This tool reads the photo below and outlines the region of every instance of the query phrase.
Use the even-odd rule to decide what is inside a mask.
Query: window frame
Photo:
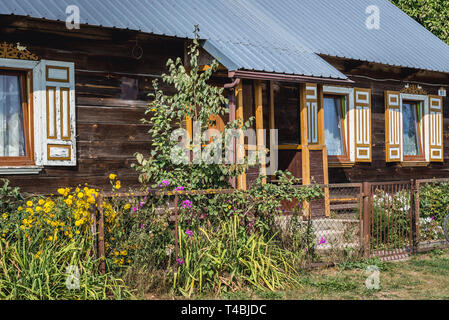
[[[351,162],[350,155],[349,144],[350,128],[348,119],[349,115],[349,102],[350,96],[348,93],[332,92],[324,92],[323,97],[323,111],[325,114],[324,105],[324,99],[330,97],[335,99],[336,98],[340,100],[340,113],[341,117],[340,122],[341,126],[343,126],[344,130],[342,130],[343,137],[342,138],[343,141],[344,155],[328,155],[328,160],[329,164],[343,164]],[[343,96],[345,99],[346,104],[345,109],[345,115],[343,115]],[[324,141],[326,145],[325,135]]]
[[[32,166],[35,164],[34,147],[34,129],[33,94],[33,70],[28,68],[7,67],[0,65],[0,74],[12,74],[20,76],[21,82],[21,91],[22,105],[24,129],[25,148],[26,156],[22,157],[0,157],[0,168],[15,166],[20,167]]]
[[[401,105],[401,112],[402,130],[401,134],[402,138],[402,152],[403,162],[426,162],[426,142],[423,135],[425,128],[424,119],[423,114],[424,116],[425,108],[423,100],[416,100],[408,98],[402,98]],[[403,107],[404,103],[411,104],[415,106],[414,110],[416,117],[417,122],[416,127],[417,125],[417,131],[420,154],[415,156],[405,155],[405,148],[403,135],[404,133],[404,126]],[[421,117],[419,117],[418,110],[418,106],[422,109],[421,113]]]

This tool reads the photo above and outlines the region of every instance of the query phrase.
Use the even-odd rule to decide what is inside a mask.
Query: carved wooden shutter
[[[400,92],[390,91],[385,91],[385,116],[386,126],[385,130],[386,144],[386,162],[397,162],[402,161],[402,124],[401,105],[401,101]]]
[[[365,89],[355,88],[355,125],[355,158],[356,162],[370,162],[372,157],[371,138],[371,89]]]
[[[440,162],[444,161],[443,146],[443,121],[442,112],[443,104],[442,97],[430,95],[429,98],[429,126],[428,133],[429,131],[430,153],[430,161],[436,161]]]
[[[317,144],[319,140],[318,135],[318,89],[317,84],[306,84],[306,103],[307,107],[308,127],[308,144]]]
[[[75,108],[75,95],[74,64],[66,62],[42,60],[36,67],[34,71],[34,81],[35,111],[36,117],[35,124],[38,128],[36,148],[36,159],[38,164],[42,165],[57,166],[76,166],[76,131]]]

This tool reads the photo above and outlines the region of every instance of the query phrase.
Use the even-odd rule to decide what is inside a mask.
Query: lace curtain
[[[24,131],[23,114],[21,96],[21,91],[20,76],[0,74],[0,157],[14,157],[25,156],[25,144]]]

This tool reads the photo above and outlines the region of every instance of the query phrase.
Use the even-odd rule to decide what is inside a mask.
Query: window
[[[0,53],[0,175],[23,174],[32,174],[39,173],[44,166],[76,166],[76,117],[75,94],[75,73],[74,64],[69,62],[42,60],[38,61],[36,56],[29,60],[2,58]],[[14,50],[14,46],[9,49]]]
[[[346,105],[347,97],[344,95],[325,95],[323,103],[324,109],[324,120],[325,142],[326,143],[328,156],[332,157],[336,160],[349,160],[348,156],[346,140],[347,133],[345,117],[346,119]]]
[[[420,165],[432,162],[444,162],[443,143],[443,102],[442,97],[433,95],[419,94],[394,91],[385,91],[385,135],[386,157],[386,162],[399,162],[409,166]]]
[[[402,106],[403,126],[403,150],[404,160],[425,160],[424,157],[422,140],[421,135],[421,120],[422,108],[421,102],[404,101]]]
[[[29,112],[26,81],[27,77],[25,72],[0,70],[0,159],[2,164],[7,165],[23,165],[32,164],[33,157],[31,151],[31,147],[29,131]]]

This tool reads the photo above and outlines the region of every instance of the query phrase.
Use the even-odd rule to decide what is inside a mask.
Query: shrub
[[[93,238],[90,231],[91,225],[91,208],[95,202],[96,190],[86,187],[72,188],[62,188],[58,190],[59,196],[43,198],[39,197],[31,197],[20,203],[15,204],[13,209],[2,213],[0,220],[0,228],[2,235],[0,242],[0,299],[101,299],[130,297],[130,292],[126,288],[122,280],[116,278],[110,274],[101,275],[97,272],[99,261],[93,258]],[[74,278],[78,278],[80,284],[73,283]],[[66,286],[71,282],[75,287]]]
[[[449,204],[449,183],[430,183],[428,184],[424,184],[420,186],[419,202],[420,210],[420,216],[423,218],[432,218],[442,227],[444,219],[448,212]]]

